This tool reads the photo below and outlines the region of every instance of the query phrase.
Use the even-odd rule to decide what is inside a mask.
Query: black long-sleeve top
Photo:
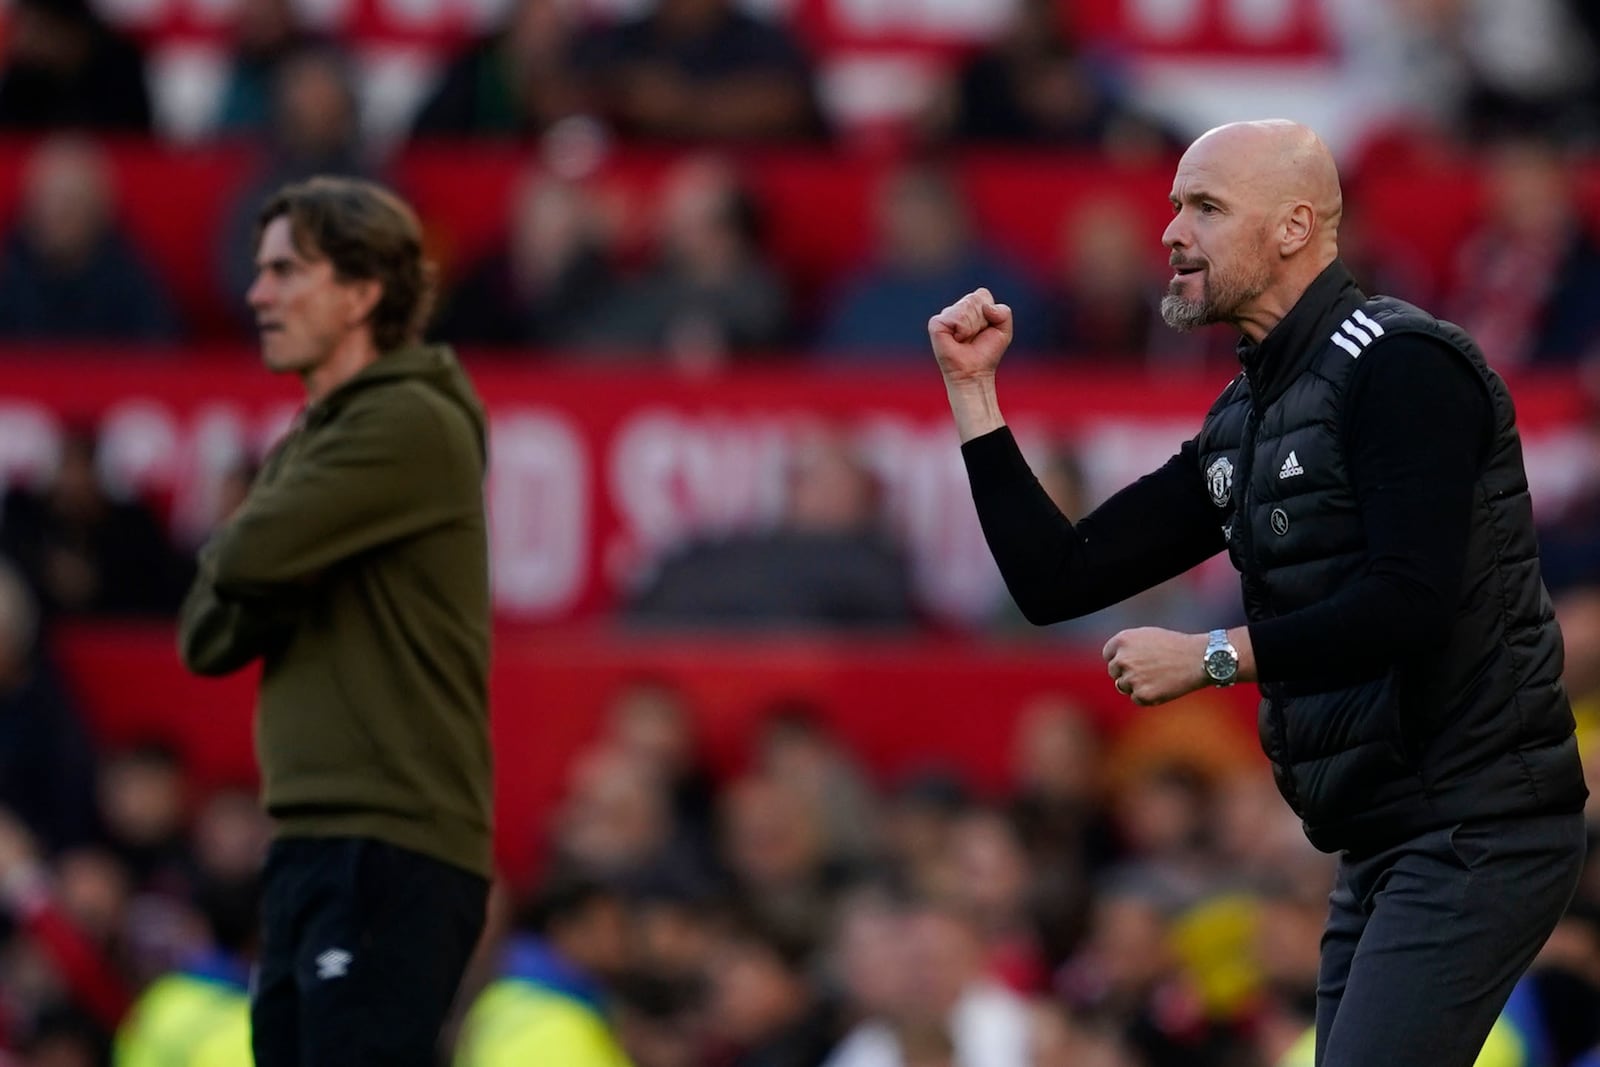
[[[1368,565],[1362,576],[1322,603],[1248,626],[1259,678],[1264,681],[1349,682],[1374,675],[1438,639],[1457,605],[1463,579],[1473,492],[1493,432],[1489,397],[1473,368],[1441,342],[1414,334],[1386,339],[1379,357],[1362,359],[1352,373],[1344,407],[1343,444],[1367,542]],[[980,522],[1010,592],[1030,622],[1044,624],[1091,613],[1183,572],[1226,548],[1216,513],[1202,484],[1193,438],[1161,468],[1120,491],[1074,526],[1059,512],[1031,473],[1008,428],[966,442],[963,453]]]

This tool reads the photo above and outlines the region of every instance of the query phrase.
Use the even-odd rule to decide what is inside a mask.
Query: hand
[[[988,288],[979,288],[946,308],[929,320],[928,328],[935,356],[945,380],[950,383],[966,380],[992,378],[1003,355],[1013,338],[1013,316],[1008,305],[996,303]]]
[[[1113,636],[1103,649],[1103,656],[1118,690],[1141,706],[1160,705],[1204,687],[1210,682],[1203,667],[1207,639],[1205,635],[1184,634],[1164,629],[1148,627],[1122,631]]]

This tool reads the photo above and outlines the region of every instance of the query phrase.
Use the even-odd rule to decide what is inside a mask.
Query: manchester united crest
[[[1214,505],[1219,508],[1226,507],[1230,501],[1234,467],[1229,457],[1223,456],[1215,460],[1206,470],[1205,477],[1210,496]]]

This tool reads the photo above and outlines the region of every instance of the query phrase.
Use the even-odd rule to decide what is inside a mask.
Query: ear
[[[1290,205],[1282,223],[1280,243],[1280,255],[1285,258],[1292,256],[1309,243],[1316,228],[1316,215],[1311,205],[1303,200]]]
[[[375,279],[361,279],[346,283],[348,325],[353,327],[368,320],[381,298],[382,292],[382,283]]]

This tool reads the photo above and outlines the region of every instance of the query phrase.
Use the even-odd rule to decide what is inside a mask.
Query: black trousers
[[[1585,856],[1585,827],[1581,813],[1468,823],[1434,831],[1373,855],[1341,857],[1323,942],[1317,999],[1317,1067],[1471,1067],[1508,996],[1560,919],[1577,886]]]
[[[440,1031],[484,923],[488,881],[465,870],[384,842],[364,838],[296,839],[274,841],[266,864],[263,893],[263,940],[251,999],[253,1051],[257,1067],[323,1067],[327,1065],[436,1067]]]

